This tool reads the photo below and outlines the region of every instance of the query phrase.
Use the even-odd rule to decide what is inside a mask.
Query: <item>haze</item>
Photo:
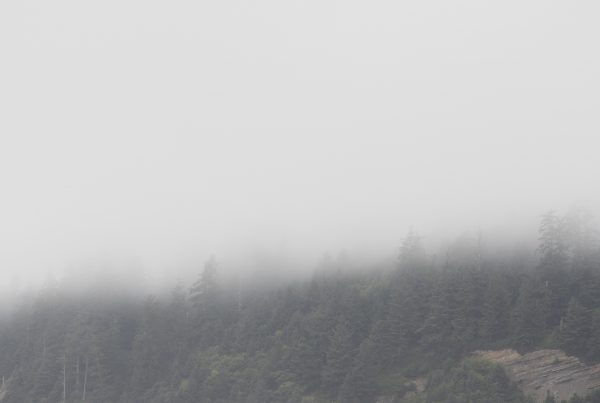
[[[280,251],[309,260],[344,249],[369,254],[393,254],[411,225],[430,242],[468,230],[534,237],[538,216],[549,209],[563,210],[576,201],[595,207],[598,202],[600,57],[597,49],[599,4],[590,1],[456,2],[265,1],[175,2],[143,1],[7,1],[0,3],[0,268],[5,286],[19,286],[65,270],[86,270],[86,262],[125,259],[163,279],[175,268],[192,266],[214,253],[224,265],[255,251]]]

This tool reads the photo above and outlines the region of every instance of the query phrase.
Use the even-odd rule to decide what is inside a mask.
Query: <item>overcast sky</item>
[[[94,257],[109,255],[126,256],[158,270],[213,253],[221,257],[252,248],[286,248],[315,255],[344,248],[393,252],[411,224],[427,237],[446,231],[515,227],[551,208],[559,210],[578,200],[593,205],[600,200],[600,102],[599,3],[595,1],[357,1],[353,0],[137,1],[127,0],[53,1],[0,1],[0,273],[26,278]]]

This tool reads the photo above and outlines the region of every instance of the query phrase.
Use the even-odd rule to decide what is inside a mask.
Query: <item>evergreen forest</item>
[[[600,362],[600,244],[589,213],[576,208],[563,215],[550,212],[540,218],[537,250],[484,254],[481,237],[460,237],[442,253],[428,254],[419,235],[412,230],[404,239],[393,267],[376,266],[346,271],[344,258],[325,260],[308,278],[271,286],[257,287],[231,286],[220,281],[218,260],[211,259],[199,270],[196,283],[177,286],[166,296],[147,296],[143,298],[103,297],[101,292],[79,295],[62,292],[60,283],[53,284],[18,302],[10,315],[0,324],[0,374],[3,378],[0,401],[13,403],[32,402],[147,402],[204,403],[332,402],[351,403],[388,402],[424,403],[531,402],[499,365],[473,356],[475,350],[513,348],[522,353],[543,348],[558,348],[588,364]],[[600,394],[572,398],[571,403],[600,402]],[[536,259],[526,259],[527,251]]]

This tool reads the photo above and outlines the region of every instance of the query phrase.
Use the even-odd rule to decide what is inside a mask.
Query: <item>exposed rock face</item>
[[[559,400],[568,399],[576,393],[581,397],[600,387],[600,365],[588,366],[582,363],[575,357],[568,356],[560,350],[540,350],[522,355],[515,351],[509,349],[494,351],[478,351],[473,354],[504,365],[509,375],[513,377],[525,393],[534,397],[537,401],[542,402],[548,392]]]

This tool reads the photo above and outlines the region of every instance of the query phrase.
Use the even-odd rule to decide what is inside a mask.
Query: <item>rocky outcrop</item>
[[[559,400],[568,399],[576,393],[580,396],[584,396],[600,387],[600,365],[588,366],[580,362],[576,357],[568,356],[560,350],[540,350],[522,355],[514,350],[508,349],[507,350],[485,351],[478,351],[474,354],[501,364],[505,367],[508,373],[519,385],[525,393],[534,397],[536,401],[543,402],[548,392]]]

